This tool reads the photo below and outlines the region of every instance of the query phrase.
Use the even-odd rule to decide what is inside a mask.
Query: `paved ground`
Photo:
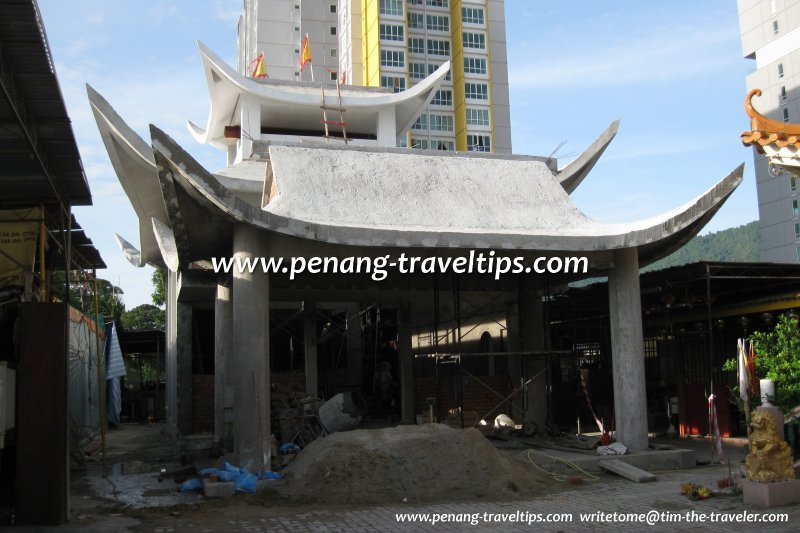
[[[800,531],[800,504],[766,510],[746,509],[738,495],[717,495],[704,501],[692,501],[679,494],[680,485],[689,481],[716,489],[716,481],[727,476],[727,466],[709,466],[684,471],[658,472],[657,482],[637,484],[612,475],[603,475],[600,480],[575,487],[569,486],[546,496],[530,500],[494,502],[472,501],[423,505],[399,502],[377,506],[346,506],[288,505],[260,495],[248,496],[239,495],[227,500],[205,501],[197,494],[178,494],[167,482],[160,484],[150,478],[149,496],[164,496],[162,503],[172,506],[133,510],[129,496],[138,474],[98,479],[78,485],[74,492],[72,522],[59,528],[43,528],[38,531],[56,530],[89,533],[94,531],[201,532],[267,532],[278,531],[299,532],[336,531],[359,532],[386,531],[606,531],[771,531],[779,532]],[[750,513],[750,521],[774,513],[788,514],[788,523],[758,523],[742,521],[742,513]],[[700,460],[711,454],[708,441],[677,441],[680,445],[697,448]],[[435,518],[440,522],[398,522],[398,515],[410,513]],[[653,526],[646,521],[614,520],[613,513],[649,516]],[[725,450],[735,466],[741,460],[743,449],[728,445]],[[563,514],[557,524],[537,521],[555,513]],[[611,515],[606,523],[598,516],[600,512]],[[97,493],[105,494],[106,501],[98,500]],[[529,467],[520,462],[520,469]],[[721,522],[723,517],[733,522]]]

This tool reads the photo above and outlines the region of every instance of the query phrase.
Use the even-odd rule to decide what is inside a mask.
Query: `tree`
[[[162,269],[156,268],[153,273],[151,280],[153,284],[153,291],[151,295],[153,303],[154,304],[159,307],[164,305],[166,301],[166,271]]]
[[[771,402],[785,412],[789,411],[800,404],[800,331],[798,319],[782,315],[772,332],[756,332],[752,334],[751,339],[754,343],[756,356],[755,363],[757,376],[775,380],[775,398]]]
[[[160,330],[164,328],[165,322],[165,314],[163,310],[151,304],[143,304],[125,312],[122,316],[122,322],[123,328],[127,331],[154,330]]]
[[[70,291],[69,302],[71,306],[90,316],[94,316],[95,306],[94,297],[95,285],[93,280],[83,275],[83,271],[72,271],[70,279]],[[98,307],[105,320],[119,320],[125,311],[125,306],[121,298],[123,293],[122,289],[103,279],[97,278],[97,291]],[[54,292],[63,299],[63,291],[65,276],[64,271],[55,271],[52,277],[52,284]]]

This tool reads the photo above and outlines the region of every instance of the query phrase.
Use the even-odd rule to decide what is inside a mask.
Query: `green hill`
[[[646,267],[642,271],[651,271],[699,261],[729,261],[750,262],[759,261],[759,230],[758,221],[754,221],[744,225],[701,236],[696,236],[683,247],[672,254]]]

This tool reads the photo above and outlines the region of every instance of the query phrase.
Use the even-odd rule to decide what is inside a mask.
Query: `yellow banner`
[[[22,272],[32,272],[34,266],[39,229],[42,214],[40,207],[26,209],[10,210],[0,210],[0,286],[16,284],[23,285]]]

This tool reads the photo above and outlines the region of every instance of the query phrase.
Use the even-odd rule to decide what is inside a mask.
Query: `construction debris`
[[[503,455],[475,429],[456,430],[442,424],[419,426],[401,426],[376,430],[357,430],[329,435],[308,445],[284,471],[287,481],[281,492],[295,499],[312,499],[316,502],[338,503],[412,501],[476,498],[528,497],[544,492],[548,482],[542,474],[532,469],[521,468]]]

